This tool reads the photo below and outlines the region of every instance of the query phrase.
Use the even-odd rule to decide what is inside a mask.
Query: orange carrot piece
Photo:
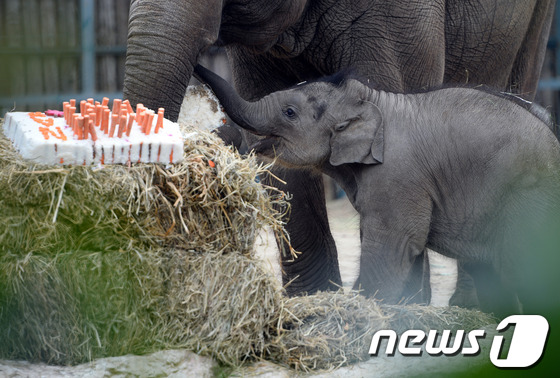
[[[87,140],[89,137],[89,125],[90,119],[91,119],[89,115],[85,115],[84,118],[82,133],[82,138],[83,140]]]
[[[119,122],[119,118],[118,114],[113,113],[111,117],[111,125],[109,133],[109,137],[113,138],[114,136],[115,130]]]
[[[102,115],[103,107],[99,104],[97,105],[96,106],[96,119],[95,126],[100,126],[101,124],[102,119]]]
[[[118,130],[118,134],[117,134],[119,138],[122,138],[122,136],[126,129],[127,123],[127,119],[126,115],[122,115],[120,118],[119,126]]]
[[[84,100],[83,99],[80,103],[80,112],[82,117],[85,116],[86,110],[86,103],[88,103]]]
[[[140,126],[143,133],[144,132],[143,125],[144,118],[146,111],[145,113],[145,109],[141,108],[139,112],[135,113],[137,114],[137,122]]]
[[[126,131],[126,136],[130,136],[131,131],[133,123],[135,119],[135,115],[133,112],[129,117],[127,126]]]
[[[71,127],[72,129],[73,121],[73,117],[75,113],[76,109],[76,108],[69,105],[68,110],[68,116],[67,125]]]
[[[149,135],[151,131],[153,123],[154,116],[155,116],[153,112],[150,112],[146,118],[145,125],[145,131],[146,135]]]
[[[118,115],[120,112],[122,101],[121,99],[115,99],[114,98],[113,103],[112,113]]]
[[[74,99],[70,99],[70,103],[71,107],[76,107],[76,100]]]
[[[94,142],[98,140],[97,135],[95,129],[93,120],[90,120],[89,125],[89,132],[91,135]]]
[[[77,126],[76,128],[78,139],[81,140],[83,139],[82,135],[83,133],[84,117],[80,116],[78,116],[77,121]]]
[[[65,122],[68,124],[69,122],[69,113],[68,111],[70,106],[69,102],[63,102],[63,110]]]
[[[96,119],[96,114],[95,110],[90,110],[89,114],[88,112],[88,116],[89,116],[92,121],[93,119],[94,124],[96,123],[97,117]]]
[[[94,99],[92,98],[88,98],[87,100],[87,104],[88,103],[92,105],[94,105]]]
[[[102,106],[105,107],[107,106],[108,107],[109,102],[109,98],[105,97],[103,97],[102,102]]]
[[[101,130],[102,130],[104,134],[108,134],[109,130],[109,125],[110,111],[107,107],[106,109],[103,109],[103,114],[102,119]]]
[[[159,108],[158,112],[158,116],[155,129],[154,131],[156,134],[160,131],[158,130],[163,127],[164,112],[164,108]]]
[[[78,118],[80,117],[80,113],[76,113],[75,115],[74,113],[73,127],[74,135],[77,136],[78,136]]]
[[[133,110],[128,99],[123,101],[122,106],[126,111],[128,114],[133,113]]]

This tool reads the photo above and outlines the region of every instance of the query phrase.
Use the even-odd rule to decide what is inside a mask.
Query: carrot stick
[[[126,136],[130,136],[131,131],[133,123],[135,119],[135,115],[133,112],[129,117],[127,126],[126,131]]]
[[[87,100],[87,104],[88,103],[92,105],[94,105],[94,99],[92,98],[88,98]]]
[[[95,126],[100,126],[102,119],[102,115],[103,107],[99,104],[97,105],[96,106],[96,119]]]
[[[68,110],[70,105],[69,102],[63,102],[63,109],[65,122],[68,124],[69,122],[69,115]]]
[[[140,126],[143,133],[144,129],[141,127],[143,126],[143,122],[145,114],[145,109],[141,108],[140,107],[140,111],[136,113],[137,115],[137,122]]]
[[[88,139],[89,129],[90,116],[89,115],[85,115],[87,116],[84,116],[84,121],[82,127],[83,127],[82,132],[82,139],[86,140]]]
[[[152,112],[150,112],[146,118],[145,123],[145,131],[146,135],[149,135],[151,131],[152,126],[154,117],[154,113]]]
[[[122,101],[121,99],[115,99],[114,98],[113,103],[112,113],[118,115],[120,112]]]
[[[121,138],[126,129],[127,123],[127,119],[126,115],[122,115],[120,118],[118,133],[118,137]]]
[[[131,105],[128,99],[123,101],[123,106],[126,110],[128,114],[134,113]]]
[[[82,117],[85,116],[86,110],[86,103],[88,103],[84,100],[83,99],[80,103],[80,112]]]
[[[91,135],[94,142],[98,140],[97,135],[95,129],[93,120],[90,120],[89,125],[89,132]]]
[[[75,99],[71,99],[70,102],[71,107],[76,107],[76,101]]]
[[[77,126],[76,128],[78,139],[81,140],[83,139],[82,135],[83,133],[84,117],[80,116],[77,119]]]
[[[106,109],[103,109],[103,114],[102,119],[101,130],[102,130],[104,134],[108,134],[109,126],[110,111],[107,107]]]
[[[102,106],[105,107],[107,106],[108,107],[109,102],[109,98],[105,97],[103,97],[102,102]]]
[[[97,121],[97,118],[95,110],[93,110],[87,115],[89,115],[91,120],[93,120],[94,124],[94,126]]]
[[[68,108],[68,115],[67,126],[68,124],[71,128],[72,127],[73,121],[73,117],[75,113],[76,109],[76,108],[69,105]]]
[[[158,116],[155,129],[154,131],[156,134],[160,131],[158,130],[163,127],[164,112],[164,108],[159,108],[158,112]]]
[[[77,118],[80,117],[79,113],[75,113],[73,116],[72,121],[72,125],[71,125],[74,135],[77,136],[78,134],[77,130],[78,124]]]
[[[119,122],[119,118],[118,114],[113,113],[111,117],[112,121],[111,120],[111,125],[109,133],[109,137],[113,138],[115,132],[115,128],[116,128]]]

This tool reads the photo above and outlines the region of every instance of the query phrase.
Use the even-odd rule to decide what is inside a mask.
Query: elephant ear
[[[349,163],[378,164],[383,162],[384,150],[384,129],[382,113],[376,105],[369,103],[364,103],[365,111],[361,113],[358,117],[352,118],[335,126],[330,142],[331,148],[330,165],[337,166]]]

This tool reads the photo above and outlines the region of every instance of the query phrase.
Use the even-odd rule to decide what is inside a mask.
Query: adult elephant
[[[396,92],[436,86],[446,82],[475,84],[481,83],[520,94],[530,101],[534,97],[545,51],[554,5],[554,0],[484,0],[473,2],[458,0],[425,0],[421,1],[383,0],[133,0],[131,5],[124,89],[124,95],[133,103],[142,103],[150,108],[165,107],[167,116],[172,120],[177,118],[186,87],[201,53],[213,44],[226,46],[237,91],[246,99],[253,100],[304,81],[332,74],[346,67],[354,67],[359,74],[377,83],[378,88]],[[292,211],[287,227],[293,247],[302,253],[296,260],[283,259],[284,282],[292,281],[287,290],[291,295],[334,288],[341,283],[335,244],[329,230],[321,176],[317,173],[274,168],[287,184],[278,186],[292,194]],[[419,259],[410,275],[411,287],[414,292],[420,280],[423,261]]]

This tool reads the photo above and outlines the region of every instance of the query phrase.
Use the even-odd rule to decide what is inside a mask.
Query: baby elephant
[[[211,86],[230,117],[241,127],[260,136],[252,147],[258,153],[289,167],[315,168],[334,178],[345,191],[360,216],[361,251],[359,276],[354,287],[389,303],[399,302],[415,259],[428,248],[479,269],[473,278],[480,296],[500,292],[494,285],[516,295],[527,313],[558,305],[558,259],[560,248],[558,244],[560,204],[560,145],[548,126],[521,104],[507,97],[469,88],[446,88],[415,94],[396,94],[376,90],[362,80],[341,74],[273,93],[255,102],[243,101],[225,81],[202,67],[198,67],[195,74]]]

